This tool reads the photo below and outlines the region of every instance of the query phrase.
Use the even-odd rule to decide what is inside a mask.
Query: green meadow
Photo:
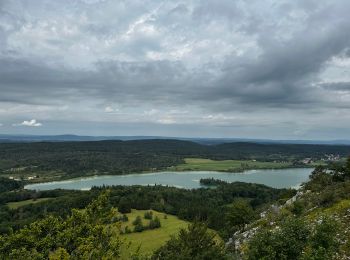
[[[152,210],[153,214],[153,217],[158,216],[161,223],[161,227],[157,229],[149,230],[144,230],[143,232],[139,232],[126,234],[122,234],[121,237],[124,242],[123,247],[128,247],[127,251],[126,249],[121,251],[125,253],[122,256],[123,259],[130,259],[130,254],[137,251],[138,247],[141,255],[150,255],[153,251],[157,249],[165,243],[172,235],[176,235],[181,228],[186,228],[189,222],[184,221],[175,216],[162,213]],[[128,217],[128,221],[122,223],[122,229],[123,231],[127,225],[132,232],[134,228],[132,223],[139,215],[142,219],[143,225],[146,226],[148,225],[150,220],[144,219],[144,213],[150,210],[135,210],[133,209],[131,213],[126,214]]]
[[[36,199],[32,199],[21,201],[15,202],[11,202],[7,203],[7,206],[11,209],[16,209],[20,207],[32,204],[34,204],[49,200],[51,198],[40,198]]]
[[[223,160],[219,161],[215,160],[198,158],[186,158],[184,164],[176,165],[178,166],[169,167],[169,170],[184,171],[230,171],[235,172],[242,171],[248,169],[275,169],[288,168],[293,166],[290,162],[263,162],[252,160]]]

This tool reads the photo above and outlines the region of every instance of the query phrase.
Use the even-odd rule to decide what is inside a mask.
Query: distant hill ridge
[[[18,135],[0,134],[0,143],[17,142],[39,142],[43,141],[52,142],[79,141],[91,141],[114,140],[121,140],[125,141],[132,140],[143,140],[158,139],[165,140],[163,139],[179,140],[183,140],[190,141],[202,144],[211,145],[236,142],[241,142],[275,144],[313,144],[336,145],[350,145],[350,140],[279,140],[265,139],[243,138],[210,138],[188,137],[177,137],[155,136],[88,136],[68,134],[58,135]]]
[[[267,161],[283,161],[300,160],[306,158],[312,158],[316,160],[322,159],[331,154],[347,158],[350,154],[350,145],[294,144],[275,144],[242,142],[238,142],[209,145],[205,145],[190,141],[185,140],[163,139],[150,139],[148,140],[132,140],[124,141],[120,140],[51,142],[29,142],[0,143],[0,157],[2,160],[0,170],[6,170],[10,168],[39,166],[39,169],[46,170],[59,170],[65,172],[82,172],[99,170],[101,172],[115,172],[119,173],[136,172],[153,169],[163,169],[167,167],[183,163],[184,158],[206,158],[216,160],[239,159],[253,159]]]

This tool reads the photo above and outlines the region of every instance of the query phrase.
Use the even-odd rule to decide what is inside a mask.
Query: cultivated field
[[[184,171],[190,170],[197,171],[228,171],[237,172],[242,171],[248,169],[277,169],[293,167],[290,162],[263,162],[251,160],[224,160],[220,161],[208,159],[194,158],[186,158],[184,164],[176,165],[178,166],[169,167],[169,170]]]

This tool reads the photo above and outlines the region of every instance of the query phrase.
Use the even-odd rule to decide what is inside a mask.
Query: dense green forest
[[[23,187],[23,186],[22,182],[9,179],[8,178],[0,177],[0,195],[3,192],[19,189]]]
[[[228,259],[223,244],[216,239],[214,233],[208,231],[206,225],[197,221],[189,225],[187,229],[183,228],[179,230],[179,235],[173,237],[155,252],[150,256],[144,256],[139,251],[131,252],[124,252],[129,250],[121,236],[120,231],[120,223],[116,217],[118,213],[109,202],[109,190],[103,192],[82,210],[74,209],[65,217],[58,217],[51,215],[46,216],[15,232],[7,235],[0,236],[0,259],[49,259],[53,260],[64,259],[119,259],[124,255],[128,255],[127,259],[204,259]]]
[[[80,176],[98,174],[124,174],[133,172],[154,171],[163,169],[184,163],[184,158],[206,158],[218,160],[231,159],[251,159],[265,161],[293,161],[298,165],[298,160],[305,158],[311,158],[315,160],[323,159],[330,154],[342,157],[350,154],[350,146],[320,145],[278,144],[233,143],[214,145],[203,145],[187,141],[171,140],[136,140],[134,141],[107,141],[85,142],[49,142],[27,143],[0,143],[0,174],[8,176],[28,176],[32,175],[39,176],[38,180],[52,179],[69,178]]]
[[[239,202],[238,198],[244,199],[246,206],[253,211],[252,218],[257,217],[259,212],[263,206],[274,201],[284,201],[288,198],[294,195],[295,191],[286,189],[275,189],[262,185],[237,182],[231,183],[222,182],[215,189],[207,188],[188,190],[171,187],[157,186],[115,186],[107,187],[110,191],[110,202],[112,206],[117,207],[121,213],[128,213],[132,208],[142,210],[152,209],[169,214],[175,215],[182,219],[191,221],[196,220],[207,222],[208,226],[220,232],[223,237],[228,237],[227,220],[222,218],[222,214],[231,210],[231,206]],[[0,193],[0,213],[1,217],[0,226],[0,232],[7,233],[12,229],[18,229],[29,223],[46,215],[51,214],[58,216],[63,217],[69,213],[71,208],[84,208],[95,198],[106,189],[105,187],[95,187],[90,191],[70,191],[66,190],[36,191],[22,190]],[[10,202],[41,198],[52,198],[49,200],[43,201],[35,204],[25,205],[15,209],[11,209],[6,204]]]
[[[89,191],[75,191],[63,190],[41,191],[23,190],[19,181],[7,180],[3,184],[7,191],[0,193],[0,240],[0,255],[6,259],[17,258],[21,256],[37,259],[45,259],[68,255],[74,259],[82,259],[90,249],[94,255],[114,259],[121,253],[120,241],[118,232],[110,232],[106,226],[118,226],[119,217],[111,213],[116,208],[120,214],[129,213],[131,209],[146,210],[154,210],[177,216],[181,219],[198,223],[185,230],[181,230],[178,238],[174,238],[169,241],[169,245],[159,249],[152,258],[155,259],[171,259],[172,243],[179,244],[190,247],[194,246],[181,239],[199,235],[206,237],[205,243],[211,251],[203,254],[216,255],[225,255],[223,246],[216,243],[213,238],[213,234],[207,232],[207,226],[217,231],[221,237],[226,238],[243,223],[257,219],[260,211],[274,201],[285,201],[296,193],[295,191],[286,189],[275,189],[263,185],[243,183],[230,183],[223,182],[215,188],[205,188],[189,190],[162,186],[125,186],[95,187]],[[237,214],[242,208],[236,205],[243,205],[243,209],[249,213],[242,222],[232,221],[231,214]],[[9,203],[16,201],[40,200],[45,197],[47,200],[20,206],[16,208],[9,207]],[[90,210],[91,206],[101,202],[101,195],[104,201],[103,213],[99,210]],[[101,249],[101,243],[106,244],[113,249],[105,251]],[[64,235],[81,242],[73,243],[64,239]],[[183,254],[197,254],[188,249]],[[87,235],[87,231],[89,235],[89,241],[84,241],[83,237]],[[19,183],[19,187],[12,184]],[[96,247],[96,252],[91,249]],[[164,258],[164,254],[170,255]],[[72,222],[76,223],[73,228]],[[94,233],[97,229],[99,233]]]

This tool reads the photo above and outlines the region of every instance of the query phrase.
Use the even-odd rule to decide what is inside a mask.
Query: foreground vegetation
[[[350,259],[350,239],[349,235],[350,217],[350,158],[345,166],[318,167],[313,173],[310,180],[292,199],[277,207],[275,206],[264,212],[264,217],[251,223],[247,228],[244,228],[235,234],[231,243],[232,251],[236,253],[240,258],[247,259],[321,259]]]
[[[65,219],[59,218],[52,216],[48,216],[41,220],[32,223],[28,226],[14,233],[0,237],[0,259],[70,259],[117,259],[120,255],[120,250],[121,242],[118,233],[118,224],[113,222],[114,210],[108,206],[107,194],[105,193],[86,207],[84,210],[72,210],[71,214]]]
[[[115,186],[109,187],[110,191],[110,201],[111,205],[117,208],[120,213],[124,214],[131,213],[131,209],[144,210],[150,209],[170,215],[175,215],[183,220],[190,221],[198,220],[207,222],[209,227],[219,232],[222,237],[226,238],[231,231],[231,224],[222,216],[231,211],[231,205],[239,198],[243,199],[248,207],[254,211],[253,218],[257,217],[258,213],[264,205],[277,200],[285,200],[294,195],[295,191],[287,189],[275,189],[264,185],[244,183],[239,182],[233,183],[228,183],[224,182],[214,189],[210,188],[205,188],[190,190],[181,189],[172,187],[156,186]],[[44,217],[49,214],[52,214],[59,217],[64,217],[69,213],[71,208],[84,208],[102,192],[107,188],[103,187],[96,187],[89,191],[67,191],[63,190],[39,191],[20,190],[7,192],[0,194],[0,232],[9,233],[12,229],[16,230],[36,220]],[[50,198],[52,199],[40,202],[34,204],[24,205],[15,209],[10,209],[7,203],[12,203],[18,201],[33,199]]]
[[[140,251],[141,247],[135,250],[121,238],[120,231],[121,222],[115,220],[119,213],[108,202],[108,192],[103,192],[97,199],[93,201],[83,210],[79,210],[73,209],[65,219],[48,216],[41,220],[36,221],[26,227],[8,235],[0,236],[0,259],[50,259],[54,260],[63,259],[226,259],[226,253],[222,243],[215,238],[215,234],[207,229],[205,225],[197,222],[188,226],[188,228],[180,228],[178,234],[161,241],[158,239],[157,250],[149,254]],[[150,236],[155,234],[148,234],[148,240],[150,240]],[[129,237],[134,242],[136,241]]]
[[[160,221],[160,228],[150,229],[145,230],[141,232],[134,232],[128,233],[121,235],[121,238],[124,243],[124,247],[128,248],[122,255],[123,258],[127,259],[128,255],[126,251],[137,252],[138,249],[140,253],[145,256],[150,256],[155,250],[159,248],[163,245],[173,236],[177,235],[180,229],[184,229],[188,226],[189,222],[181,220],[175,216],[166,214],[152,210],[153,218],[158,217]],[[131,232],[134,228],[134,225],[132,224],[138,216],[144,216],[146,212],[149,212],[149,210],[138,210],[132,209],[130,213],[126,214],[128,221],[121,223],[121,228],[124,232],[126,226]],[[143,218],[142,221],[144,226],[148,227],[150,220]]]
[[[163,246],[154,252],[152,259],[156,260],[193,259],[197,260],[206,259],[214,259],[221,260],[228,259],[229,256],[225,250],[224,245],[215,239],[215,234],[207,231],[206,225],[196,222],[189,226],[187,230],[185,229],[181,229],[177,237],[173,237]]]

